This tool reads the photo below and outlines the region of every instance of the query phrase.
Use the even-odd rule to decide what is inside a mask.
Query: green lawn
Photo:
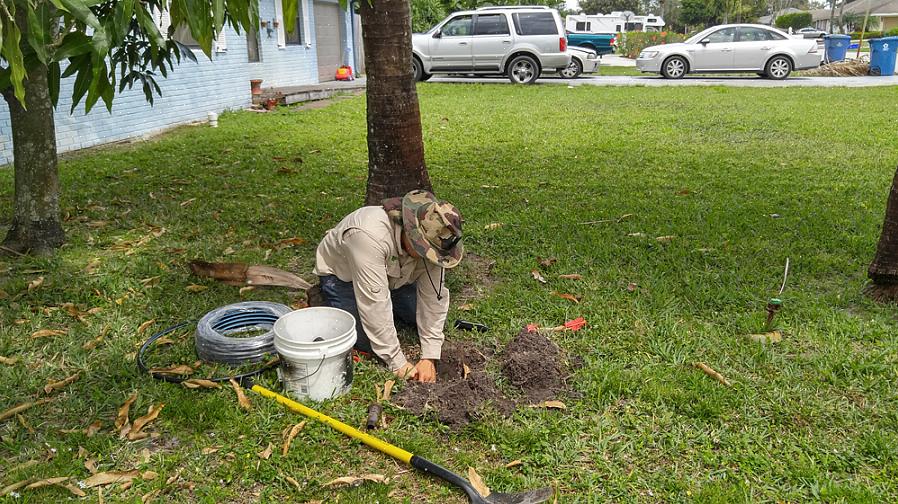
[[[495,260],[494,276],[470,312],[450,312],[492,327],[483,336],[447,330],[448,337],[490,346],[507,342],[527,322],[550,326],[584,315],[587,329],[553,336],[564,349],[583,358],[566,411],[526,409],[508,420],[486,419],[455,433],[394,408],[382,437],[460,471],[474,466],[495,491],[555,484],[562,502],[638,501],[643,502],[886,502],[898,500],[898,325],[894,308],[875,305],[861,295],[898,157],[898,119],[887,103],[898,103],[898,89],[595,88],[591,87],[423,84],[419,86],[428,166],[437,192],[457,205],[465,216],[467,251]],[[282,289],[246,291],[190,276],[185,264],[194,258],[271,264],[309,276],[316,242],[330,226],[362,202],[366,173],[365,98],[355,96],[318,110],[223,114],[219,128],[186,127],[151,141],[70,155],[61,165],[68,244],[52,259],[3,259],[0,263],[0,355],[20,360],[0,367],[0,411],[43,396],[43,385],[80,372],[80,379],[52,395],[53,399],[0,424],[0,487],[28,478],[89,477],[83,459],[94,459],[99,470],[153,470],[159,477],[104,489],[105,502],[140,502],[142,496],[159,489],[158,502],[464,502],[452,488],[414,473],[312,421],[300,433],[286,457],[281,455],[281,431],[301,419],[251,394],[253,412],[239,410],[232,390],[194,391],[138,375],[133,356],[146,336],[178,321],[196,319],[212,308],[246,298],[291,303],[291,295]],[[365,361],[349,394],[319,408],[355,426],[363,422],[367,404],[389,373]],[[742,336],[761,330],[766,299],[776,292],[787,256],[793,263],[779,323],[786,333],[782,343],[764,348]],[[135,390],[131,419],[163,401],[166,408],[147,429],[159,437],[128,443],[111,431],[118,407]],[[393,477],[389,485],[369,483],[352,489],[323,488],[333,477],[377,473]],[[191,337],[156,352],[155,365],[191,363]],[[54,502],[70,497],[66,489],[23,490],[20,502]],[[13,173],[0,171],[0,215],[10,215]],[[558,258],[544,286],[530,277],[538,256]],[[468,267],[449,276],[453,291],[485,282]],[[708,363],[733,382],[728,389],[691,366],[696,360]],[[59,305],[102,309],[77,320]],[[44,328],[69,330],[65,335],[31,340],[30,334]],[[297,235],[305,244],[271,250],[271,244]],[[579,306],[550,294],[552,290],[584,296]],[[99,419],[103,430],[89,438],[82,430]],[[266,461],[256,455],[271,442],[275,453]],[[105,332],[105,339],[90,351],[82,347]],[[582,281],[557,279],[561,273],[580,273]],[[191,283],[208,287],[200,292],[184,291]],[[141,335],[137,327],[155,319]],[[44,284],[27,289],[40,276]]]

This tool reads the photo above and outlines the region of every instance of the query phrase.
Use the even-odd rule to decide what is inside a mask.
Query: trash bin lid
[[[824,39],[834,39],[849,40],[852,38],[848,35],[838,34],[829,34],[824,36]]]

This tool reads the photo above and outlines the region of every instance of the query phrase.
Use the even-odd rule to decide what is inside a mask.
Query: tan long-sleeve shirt
[[[444,338],[443,329],[449,308],[449,292],[443,285],[440,300],[435,290],[439,289],[440,268],[422,259],[416,259],[407,254],[401,245],[401,226],[392,222],[381,206],[367,206],[353,212],[327,233],[317,249],[314,273],[319,276],[334,275],[344,282],[352,282],[362,325],[370,340],[372,349],[393,371],[408,363],[400,347],[394,322],[390,290],[416,283],[417,305],[416,320],[421,348],[421,358],[439,359]]]

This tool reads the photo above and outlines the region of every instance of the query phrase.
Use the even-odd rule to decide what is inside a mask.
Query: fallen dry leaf
[[[193,203],[196,199],[197,198],[191,198],[189,199],[184,201],[178,204],[182,207],[185,207]]]
[[[391,398],[393,388],[395,384],[395,380],[387,380],[384,384],[383,390],[384,390],[382,399],[387,402],[389,402]]]
[[[630,292],[634,292],[638,289],[638,285],[637,284],[633,282],[629,282],[626,288],[627,291]]]
[[[49,394],[54,391],[63,388],[77,380],[80,376],[80,373],[76,373],[62,380],[46,384],[43,390],[45,394]]]
[[[29,292],[41,287],[44,282],[44,278],[45,277],[41,276],[36,279],[35,279],[28,283],[27,290]]]
[[[666,235],[664,236],[659,236],[655,238],[657,242],[662,243],[668,243],[677,237],[674,235]]]
[[[273,446],[272,443],[268,443],[268,446],[263,450],[257,453],[257,456],[264,460],[268,460],[272,454],[273,450]]]
[[[157,498],[160,493],[161,493],[162,489],[156,489],[143,495],[141,498],[141,504],[147,504],[151,502]]]
[[[240,296],[242,296],[246,293],[255,290],[255,286],[245,286],[240,288],[238,292]]]
[[[220,384],[206,379],[187,379],[189,380],[182,381],[181,384],[183,386],[190,389],[205,388],[219,388],[222,386]]]
[[[556,291],[552,291],[552,295],[556,296],[563,299],[573,302],[575,304],[580,304],[580,297],[567,293],[560,293]]]
[[[389,479],[383,475],[379,474],[364,474],[358,477],[354,476],[346,476],[337,478],[323,485],[325,487],[346,485],[351,486],[358,486],[367,481],[369,482],[382,483],[388,483]]]
[[[26,479],[6,486],[0,489],[0,497],[7,495],[25,486],[34,481],[30,479]]]
[[[184,364],[161,368],[152,368],[148,371],[152,374],[156,374],[176,376],[188,376],[194,372],[194,368],[192,366]]]
[[[499,228],[503,226],[504,225],[503,223],[495,222],[496,223],[491,223],[484,226],[484,230],[494,230]]]
[[[83,488],[90,488],[112,484],[130,482],[134,479],[139,477],[139,471],[135,470],[130,471],[109,471],[95,474],[82,482]]]
[[[125,425],[129,423],[129,410],[131,405],[136,401],[137,397],[137,393],[135,391],[118,409],[117,416],[114,423],[116,430],[121,430]]]
[[[284,439],[284,443],[282,449],[282,456],[286,456],[289,450],[289,448],[293,440],[298,434],[306,425],[306,421],[302,421],[291,427]]]
[[[202,455],[208,455],[213,454],[219,451],[220,448],[216,447],[206,447],[201,450]]]
[[[463,380],[466,380],[471,371],[469,366],[468,365],[463,363]]]
[[[235,379],[231,378],[229,381],[237,397],[239,406],[249,412],[252,408],[251,403],[245,394],[242,387]]]
[[[777,343],[782,341],[782,332],[778,330],[757,334],[749,334],[747,337],[753,341],[761,343]]]
[[[19,361],[19,357],[8,357],[0,356],[0,364],[8,365],[10,366],[14,365]]]
[[[542,276],[538,270],[535,269],[531,271],[531,276],[537,281],[541,283],[546,284],[547,280]]]
[[[66,484],[64,485],[59,485],[63,488],[67,489],[69,492],[78,497],[86,497],[87,495],[85,492],[76,486],[71,484]]]
[[[483,497],[488,497],[491,492],[489,488],[483,481],[480,475],[476,471],[473,467],[468,467],[467,470],[468,479],[471,484],[479,494]]]
[[[102,422],[99,420],[92,422],[84,431],[87,437],[92,437],[102,429]]]
[[[298,490],[301,490],[301,486],[298,482],[298,481],[293,478],[289,476],[285,476],[285,480],[288,482]]]
[[[699,369],[709,376],[715,379],[722,384],[728,387],[732,384],[721,374],[706,364],[702,362],[697,362],[692,365]]]
[[[646,235],[645,233],[639,232],[631,232],[633,233],[628,233],[627,237],[645,237]]]
[[[134,440],[141,434],[141,430],[148,424],[156,419],[166,404],[160,402],[157,406],[150,405],[146,415],[140,417],[134,421],[131,430],[128,434],[128,440]]]
[[[466,303],[461,305],[458,307],[458,310],[463,311],[470,311],[474,309],[474,305],[470,303]]]
[[[48,337],[58,336],[67,334],[68,331],[64,329],[44,329],[33,332],[30,337],[33,339]]]
[[[512,468],[518,466],[523,465],[523,461],[521,459],[517,459],[510,462],[505,465],[505,468]]]
[[[156,321],[156,319],[151,319],[141,323],[137,330],[137,335],[143,334],[146,330],[148,328],[153,325]]]
[[[556,409],[565,410],[568,408],[563,402],[555,400],[549,400],[551,401],[546,401],[536,404],[528,406],[534,408]]]
[[[580,280],[582,279],[582,275],[578,274],[562,274],[557,276],[562,279],[576,280]]]
[[[51,399],[41,399],[43,400],[25,402],[11,408],[1,413],[0,414],[0,421],[3,421],[16,415],[32,407],[43,404],[49,401]]]
[[[195,284],[191,284],[184,288],[185,291],[193,293],[197,293],[208,289],[208,287],[206,286]]]
[[[67,475],[62,477],[56,477],[44,479],[31,483],[24,487],[25,490],[30,490],[37,489],[49,486],[57,485],[70,479]]]
[[[557,258],[553,257],[545,258],[537,257],[537,260],[540,266],[544,268],[549,268],[553,266],[557,261]]]
[[[284,239],[277,242],[270,247],[279,250],[286,247],[296,246],[305,243],[305,240],[299,237],[293,237]]]
[[[93,474],[97,474],[98,472],[96,465],[96,461],[92,459],[87,459],[84,463],[85,468],[93,475]]]

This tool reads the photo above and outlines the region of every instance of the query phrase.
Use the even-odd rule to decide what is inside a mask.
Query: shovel
[[[484,497],[464,478],[441,466],[361,431],[263,387],[253,384],[251,390],[267,398],[277,401],[293,411],[322,422],[350,437],[356,439],[381,452],[424,472],[440,478],[462,489],[468,496],[472,504],[535,504],[546,502],[553,493],[552,489],[547,487],[520,493],[492,493]]]

